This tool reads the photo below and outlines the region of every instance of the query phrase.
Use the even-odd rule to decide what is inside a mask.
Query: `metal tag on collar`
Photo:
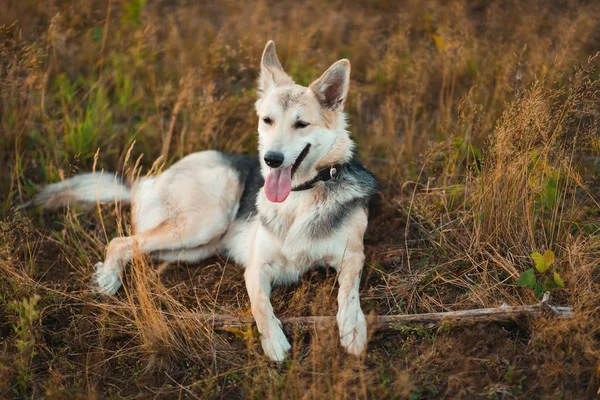
[[[336,179],[339,175],[339,166],[335,165],[330,168],[330,175],[331,179]]]

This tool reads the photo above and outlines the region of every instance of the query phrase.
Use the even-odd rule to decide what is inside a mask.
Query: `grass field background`
[[[271,2],[205,1],[43,1],[31,0],[0,3],[0,336],[0,394],[7,398],[350,398],[393,398],[580,399],[597,397],[600,384],[600,100],[599,84],[600,6],[594,2],[560,1],[393,1],[349,2],[320,0]],[[574,306],[576,318],[559,322],[546,318],[495,324],[371,334],[369,348],[361,360],[345,354],[338,344],[337,331],[287,332],[294,346],[290,359],[279,365],[265,360],[255,331],[214,332],[205,320],[181,317],[193,312],[250,316],[242,268],[221,257],[196,265],[163,265],[138,256],[126,270],[124,289],[110,300],[89,292],[90,277],[110,238],[131,232],[128,205],[77,206],[55,212],[33,209],[15,210],[42,186],[91,169],[130,174],[161,170],[189,153],[209,149],[256,154],[257,119],[254,108],[260,54],[268,39],[275,40],[282,65],[298,84],[308,85],[340,57],[353,63],[347,110],[351,132],[364,163],[378,176],[381,186],[365,242],[367,259],[360,291],[365,314],[404,314],[535,303],[541,290],[551,290],[553,303]],[[323,269],[308,273],[297,286],[275,289],[272,298],[277,316],[336,315],[336,273]],[[535,265],[531,253],[552,251],[555,260],[546,272],[532,271],[539,287],[517,285],[520,276]]]

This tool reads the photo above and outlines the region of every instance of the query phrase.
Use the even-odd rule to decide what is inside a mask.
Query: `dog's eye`
[[[292,126],[296,129],[302,129],[308,126],[309,124],[309,123],[302,121],[298,121]]]
[[[267,125],[271,125],[273,121],[272,120],[272,119],[268,117],[264,117],[263,120],[263,122],[267,124]]]

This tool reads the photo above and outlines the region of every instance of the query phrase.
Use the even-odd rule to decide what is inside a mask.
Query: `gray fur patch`
[[[368,197],[362,198],[355,198],[349,201],[331,207],[330,211],[325,213],[321,213],[319,218],[316,218],[307,226],[311,236],[315,238],[322,238],[330,235],[342,226],[342,225],[353,213],[355,211],[360,208],[367,209]]]
[[[276,236],[283,237],[289,228],[284,222],[278,215],[276,210],[274,210],[268,215],[262,212],[260,215],[260,220],[263,226],[272,233]]]
[[[323,237],[329,235],[342,226],[345,221],[359,208],[367,209],[370,202],[378,190],[378,183],[376,177],[368,170],[364,167],[355,150],[352,159],[347,163],[342,165],[339,179],[326,182],[324,184],[327,191],[325,195],[324,212],[315,213],[320,216],[311,222],[310,229],[314,237]],[[350,192],[357,193],[349,199],[345,198],[341,194]],[[344,198],[345,201],[336,201],[336,198]]]
[[[261,173],[260,166],[260,161],[257,156],[238,154],[221,153],[224,158],[238,174],[243,190],[240,200],[240,204],[235,219],[246,219],[251,215],[257,215],[256,201],[257,195],[264,184],[264,180]]]
[[[284,92],[280,94],[279,100],[283,110],[284,111],[298,104],[302,104],[301,101],[302,97],[302,93],[294,93],[291,89]]]

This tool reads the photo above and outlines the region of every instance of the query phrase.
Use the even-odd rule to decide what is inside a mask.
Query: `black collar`
[[[320,169],[317,174],[314,178],[297,186],[292,188],[292,191],[302,191],[307,190],[312,188],[319,182],[326,182],[332,180],[337,180],[342,172],[342,164],[334,164],[334,165]]]

